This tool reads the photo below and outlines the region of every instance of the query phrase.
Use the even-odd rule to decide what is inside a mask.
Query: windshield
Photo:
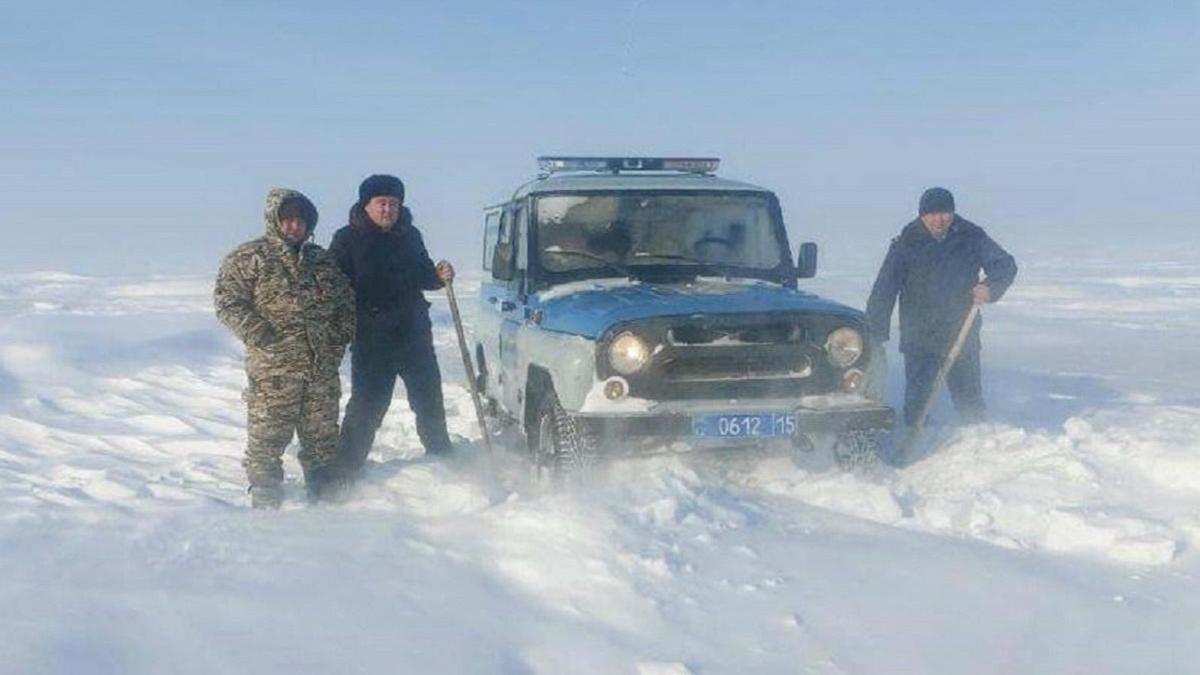
[[[768,270],[776,268],[785,260],[773,221],[768,195],[727,193],[639,193],[617,194],[546,195],[537,200],[538,243],[541,266],[549,272],[569,272],[592,269],[632,273],[639,266],[699,266],[712,265]]]

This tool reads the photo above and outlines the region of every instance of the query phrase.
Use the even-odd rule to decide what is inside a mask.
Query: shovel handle
[[[480,430],[485,448],[490,455],[493,450],[483,411],[475,373],[466,340],[452,279],[444,282],[444,286],[447,294],[451,315],[456,331],[459,348],[462,357],[464,369],[466,374],[478,425]]]

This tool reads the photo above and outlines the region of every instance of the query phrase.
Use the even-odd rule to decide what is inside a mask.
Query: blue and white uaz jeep
[[[793,262],[777,196],[766,189],[713,176],[717,162],[712,159],[542,157],[540,178],[518,188],[509,201],[484,210],[484,266],[487,274],[481,288],[475,347],[481,388],[494,412],[520,423],[538,465],[560,473],[590,462],[605,439],[652,436],[732,446],[782,439],[805,448],[818,436],[861,446],[867,432],[891,427],[893,411],[880,403],[885,370],[882,348],[869,344],[862,312],[797,289],[797,280],[815,275],[817,245],[806,242]]]

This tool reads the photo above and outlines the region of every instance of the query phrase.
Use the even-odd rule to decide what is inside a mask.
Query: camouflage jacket
[[[218,274],[214,295],[217,317],[235,333],[246,346],[246,366],[251,377],[290,374],[319,375],[337,371],[347,345],[353,340],[355,328],[355,296],[349,281],[328,253],[319,246],[307,242],[297,248],[287,242],[280,230],[278,208],[288,198],[302,199],[309,214],[309,236],[317,223],[317,211],[302,193],[285,189],[273,189],[268,193],[265,212],[266,235],[241,245],[224,259]]]

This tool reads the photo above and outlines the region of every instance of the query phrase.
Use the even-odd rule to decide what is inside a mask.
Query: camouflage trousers
[[[338,435],[338,419],[340,396],[340,380],[336,370],[327,375],[313,376],[297,373],[262,376],[250,375],[248,385],[243,395],[248,410],[248,442],[243,463],[250,485],[276,485],[283,481],[282,456],[294,436],[298,435],[301,446],[298,458],[306,474],[336,462]]]

